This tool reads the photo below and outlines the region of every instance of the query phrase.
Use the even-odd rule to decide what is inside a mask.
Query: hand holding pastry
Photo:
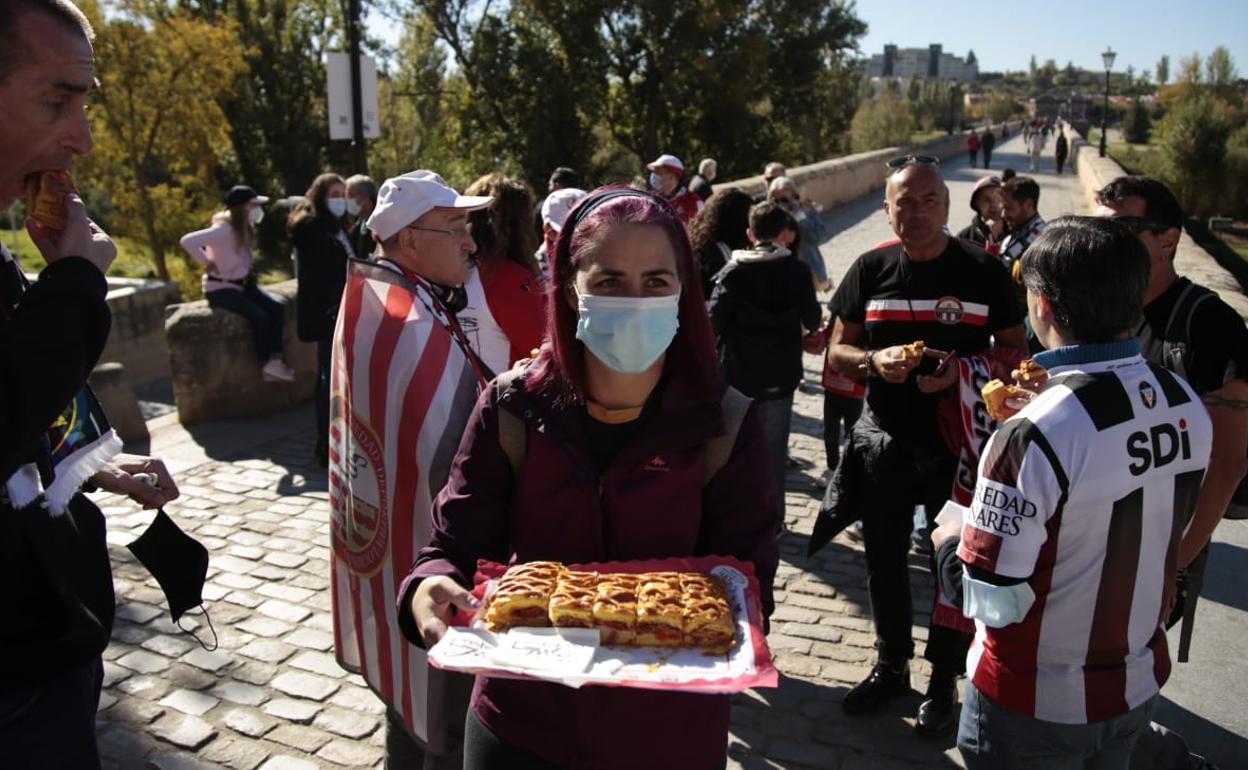
[[[1016,369],[1012,371],[1011,376],[1015,383],[1021,388],[1034,392],[1038,392],[1050,378],[1047,370],[1035,363],[1031,358],[1022,360]]]
[[[455,607],[468,611],[475,611],[481,603],[469,592],[448,576],[434,576],[421,581],[411,601],[411,610],[422,639],[427,647],[432,647],[445,635]]]
[[[1015,385],[1008,385],[995,378],[989,382],[983,387],[981,394],[990,417],[997,422],[1002,422],[1023,409],[1030,401],[1036,397],[1036,393],[1019,387]]]
[[[66,256],[80,256],[94,264],[105,273],[116,255],[116,247],[107,234],[88,218],[82,200],[75,190],[68,173],[63,171],[53,171],[31,175],[27,180],[27,207],[30,215],[27,221],[28,234],[49,265]]]
[[[872,358],[872,367],[885,381],[896,384],[904,382],[910,373],[923,359],[923,341],[918,341],[910,344],[894,346],[875,352]]]

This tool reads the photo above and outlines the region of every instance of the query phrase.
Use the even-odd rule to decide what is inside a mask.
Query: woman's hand
[[[469,611],[474,611],[480,607],[480,603],[471,593],[447,576],[436,576],[422,580],[413,596],[410,607],[418,629],[427,648],[432,648],[445,634],[455,607]]]

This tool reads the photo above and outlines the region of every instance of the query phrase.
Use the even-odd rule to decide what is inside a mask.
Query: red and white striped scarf
[[[403,717],[413,735],[428,741],[428,668],[424,651],[404,640],[397,622],[396,593],[417,552],[431,540],[431,504],[443,485],[474,403],[485,383],[456,331],[455,321],[425,284],[385,265],[353,261],[349,263],[348,276],[334,337],[332,365],[329,490],[331,513],[331,581],[335,647],[339,664],[362,675],[373,690]]]
[[[958,357],[957,362],[959,370],[956,405],[958,412],[956,444],[958,463],[950,499],[964,506],[970,506],[977,481],[980,452],[999,424],[989,415],[982,397],[982,388],[993,378],[1008,380],[1011,372],[1022,359],[1022,355],[1013,349],[996,347],[975,356]],[[967,632],[974,632],[974,622],[963,615],[961,608],[953,605],[942,595],[937,586],[937,594],[932,616],[933,623]]]

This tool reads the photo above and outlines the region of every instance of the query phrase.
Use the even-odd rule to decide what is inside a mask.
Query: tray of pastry
[[[694,557],[673,559],[574,565],[543,560],[507,566],[481,561],[474,591],[482,600],[482,608],[466,625],[454,626],[429,652],[429,661],[439,668],[491,676],[538,679],[573,686],[602,685],[724,693],[777,684],[777,674],[764,636],[759,589],[751,565],[729,557]]]

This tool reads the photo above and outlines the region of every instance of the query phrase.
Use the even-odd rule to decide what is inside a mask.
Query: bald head
[[[944,229],[948,219],[949,205],[949,193],[937,166],[933,164],[911,164],[890,175],[887,180],[884,208],[894,232],[904,242],[908,256],[915,259],[934,258],[944,251],[948,241]]]

